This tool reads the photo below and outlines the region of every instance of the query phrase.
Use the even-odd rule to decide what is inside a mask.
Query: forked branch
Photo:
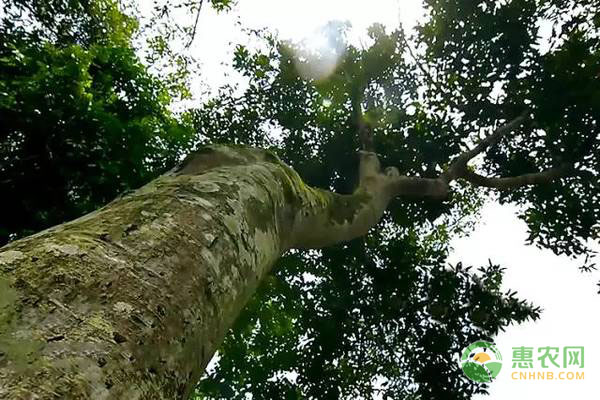
[[[465,152],[460,155],[452,162],[448,168],[440,177],[448,182],[450,182],[458,178],[464,178],[465,171],[468,170],[467,166],[468,162],[483,152],[497,143],[506,135],[521,125],[528,117],[528,110],[517,117],[516,118],[501,126],[492,133],[479,142],[474,148]]]
[[[483,176],[469,169],[468,163],[474,158],[496,144],[505,136],[520,126],[523,122],[529,118],[529,111],[525,110],[522,114],[498,128],[472,148],[466,151],[453,160],[446,170],[436,178],[425,178],[400,175],[393,169],[387,169],[384,174],[380,172],[383,179],[387,182],[389,197],[400,196],[418,198],[429,198],[441,200],[447,198],[449,191],[449,185],[453,180],[462,179],[477,187],[485,187],[500,190],[510,190],[530,185],[545,184],[566,176],[572,175],[575,171],[572,164],[565,164],[535,173],[530,173],[508,177],[489,177]],[[362,146],[365,151],[373,152],[373,139],[372,132],[367,123],[357,119],[356,123]],[[357,113],[355,108],[354,113],[356,117],[363,114]]]
[[[536,173],[529,173],[511,177],[485,177],[467,169],[461,177],[476,186],[485,187],[501,190],[509,190],[519,188],[524,186],[540,184],[546,184],[558,179],[569,175],[575,171],[571,164],[564,164],[558,167],[552,168]]]

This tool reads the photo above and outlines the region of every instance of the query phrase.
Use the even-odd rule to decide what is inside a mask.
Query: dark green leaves
[[[171,98],[168,88],[143,67],[129,42],[130,36],[124,39],[127,18],[115,16],[116,4],[100,2],[87,4],[89,8],[111,11],[104,16],[107,30],[103,36],[94,38],[94,43],[81,44],[64,36],[55,38],[56,42],[32,40],[38,35],[16,29],[4,32],[0,48],[0,190],[6,194],[0,217],[2,223],[1,243],[76,217],[99,207],[126,190],[140,186],[175,162],[191,137],[191,131],[178,121],[169,109]],[[80,9],[57,11],[52,4],[49,9],[40,8],[40,19],[47,12],[68,14],[55,16],[57,20],[80,17],[73,13]],[[95,18],[93,12],[86,9],[86,13],[84,18]],[[83,24],[79,29],[88,29]]]

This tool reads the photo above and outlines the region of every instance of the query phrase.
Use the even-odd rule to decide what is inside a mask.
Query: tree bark
[[[341,195],[306,186],[294,171],[269,152],[257,149],[211,146],[185,160],[181,166],[139,189],[86,216],[14,242],[0,249],[0,399],[170,399],[187,397],[240,311],[275,261],[288,249],[322,247],[362,235],[380,219],[391,197],[398,194],[397,174],[393,169],[381,174],[376,155],[366,152],[362,154],[360,182],[355,194]]]

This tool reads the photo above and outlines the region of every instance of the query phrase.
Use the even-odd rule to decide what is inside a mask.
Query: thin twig
[[[187,43],[185,47],[189,48],[193,42],[195,37],[199,20],[200,14],[204,0],[200,0],[199,2],[198,9],[196,15],[195,21],[191,35],[189,42]]]
[[[352,100],[351,109],[352,121],[357,130],[362,150],[369,152],[375,152],[373,137],[373,131],[371,125],[365,119],[361,105],[364,94],[364,88],[360,87],[354,90],[352,94]]]

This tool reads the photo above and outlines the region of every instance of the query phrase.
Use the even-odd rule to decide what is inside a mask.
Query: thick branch
[[[477,186],[486,187],[501,190],[509,190],[518,188],[529,185],[546,184],[565,176],[569,175],[573,170],[572,164],[564,164],[563,166],[548,169],[537,173],[529,173],[517,176],[509,177],[486,177],[469,170],[465,171],[460,177]]]
[[[404,176],[398,176],[390,182],[390,190],[393,196],[399,196],[411,198],[425,198],[437,200],[443,200],[448,197],[449,189],[448,182],[440,178],[427,178]]]
[[[390,180],[397,176],[397,171],[393,168],[388,169],[383,173],[380,168],[380,164],[376,154],[372,152],[360,151],[360,178],[358,187],[352,194],[344,195],[309,187],[302,184],[299,176],[292,169],[288,172],[291,182],[287,184],[293,191],[293,196],[298,199],[299,207],[294,209],[293,213],[294,217],[291,226],[292,237],[288,247],[305,248],[319,248],[346,241],[362,236],[367,233],[369,229],[379,222],[392,197],[388,189]]]
[[[495,145],[500,139],[523,123],[528,117],[528,111],[524,111],[521,115],[498,128],[491,134],[482,140],[473,148],[459,155],[443,173],[437,179],[402,176],[397,176],[389,180],[389,191],[392,196],[401,196],[417,198],[428,198],[441,200],[447,198],[449,191],[449,182],[461,178],[476,186],[487,187],[502,190],[508,190],[528,185],[549,183],[555,180],[573,173],[573,166],[569,164],[564,164],[560,166],[536,173],[530,173],[512,177],[485,177],[468,169],[468,162],[491,146]]]
[[[528,110],[516,118],[498,128],[491,134],[482,140],[472,149],[465,152],[460,155],[452,162],[450,166],[440,177],[448,182],[449,182],[461,176],[467,168],[467,163],[488,148],[494,145],[504,136],[522,124],[522,123],[527,118]]]

